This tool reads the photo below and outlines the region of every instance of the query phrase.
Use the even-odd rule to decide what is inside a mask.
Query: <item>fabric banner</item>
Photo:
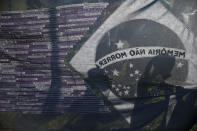
[[[149,123],[159,122],[157,129],[166,129],[174,128],[173,122],[178,121],[178,111],[183,110],[184,102],[180,99],[190,92],[196,93],[197,75],[197,61],[195,44],[196,42],[196,38],[192,32],[188,29],[186,25],[170,12],[160,1],[155,0],[140,0],[136,1],[130,0],[126,0],[115,10],[81,47],[71,60],[70,65],[77,71],[84,75],[92,86],[100,90],[120,113],[130,125],[131,129],[137,129]],[[184,110],[193,110],[193,108],[185,107]],[[196,100],[196,99],[193,95],[191,99]],[[182,118],[187,118],[183,114]]]

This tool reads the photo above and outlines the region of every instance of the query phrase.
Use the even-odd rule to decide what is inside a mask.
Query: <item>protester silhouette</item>
[[[172,76],[172,72],[175,67],[176,61],[175,57],[168,55],[159,55],[152,58],[148,63],[145,68],[144,72],[139,80],[137,84],[137,96],[129,98],[120,98],[121,100],[133,103],[135,105],[131,112],[131,119],[130,128],[123,128],[112,131],[139,131],[143,130],[161,131],[165,130],[170,131],[179,130],[179,131],[191,129],[191,126],[196,122],[197,118],[197,114],[195,110],[197,109],[196,103],[197,97],[196,93],[197,93],[196,89],[184,89],[184,87],[174,84],[170,84],[169,82]],[[107,75],[105,74],[104,70],[98,67],[94,69],[91,69],[88,73],[88,77],[86,80],[91,86],[96,88],[102,90],[108,89],[111,85],[111,81]],[[117,110],[118,115],[115,117],[121,121],[121,117]],[[110,114],[107,121],[115,121],[114,117],[109,120]],[[106,103],[107,99],[104,100]],[[109,105],[110,101],[107,102]]]

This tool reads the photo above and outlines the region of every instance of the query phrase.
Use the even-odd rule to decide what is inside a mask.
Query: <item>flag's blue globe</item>
[[[121,98],[129,98],[138,96],[137,89],[138,91],[139,82],[146,76],[148,71],[150,74],[146,80],[153,82],[160,83],[163,81],[172,85],[178,85],[185,81],[187,77],[188,71],[188,64],[185,58],[186,53],[185,48],[180,39],[174,32],[165,26],[155,22],[148,20],[142,20],[135,20],[126,22],[119,25],[115,27],[105,34],[99,44],[97,48],[96,57],[96,62],[100,64],[98,64],[105,72],[110,81],[110,87],[113,93]],[[154,90],[149,92],[149,95],[159,94]],[[152,67],[147,67],[151,65],[152,63]]]

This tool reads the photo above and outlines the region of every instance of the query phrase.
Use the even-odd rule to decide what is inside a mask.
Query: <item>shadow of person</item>
[[[166,82],[168,78],[170,78],[173,68],[175,64],[175,58],[171,56],[167,55],[158,55],[150,60],[145,69],[145,70],[138,83],[137,90],[137,98],[138,98],[135,102],[135,106],[131,114],[131,123],[130,127],[133,129],[157,130],[175,130],[179,129],[181,130],[185,129],[179,122],[180,116],[180,112],[184,113],[182,109],[185,108],[184,105],[188,101],[186,99],[183,103],[183,97],[192,90],[187,90],[180,86],[172,85]],[[194,109],[190,106],[187,111],[189,111]],[[187,122],[190,118],[186,117],[184,118],[189,118],[184,122]],[[192,99],[187,96],[187,99]],[[194,101],[189,103],[194,104]],[[194,97],[195,92],[192,96]],[[191,98],[194,100],[196,98]],[[191,116],[187,114],[186,116]],[[185,125],[188,123],[184,123],[186,124],[182,124]]]

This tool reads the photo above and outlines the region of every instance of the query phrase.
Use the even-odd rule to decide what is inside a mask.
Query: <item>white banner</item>
[[[159,55],[166,55],[174,57],[177,59],[188,59],[189,56],[187,56],[185,51],[180,49],[173,48],[161,47],[157,47],[153,46],[155,47],[140,47],[130,48],[123,50],[119,50],[109,54],[103,57],[96,62],[96,66],[97,65],[101,68],[103,68],[110,65],[115,63],[118,62],[125,60],[140,58],[149,57],[153,57]]]

